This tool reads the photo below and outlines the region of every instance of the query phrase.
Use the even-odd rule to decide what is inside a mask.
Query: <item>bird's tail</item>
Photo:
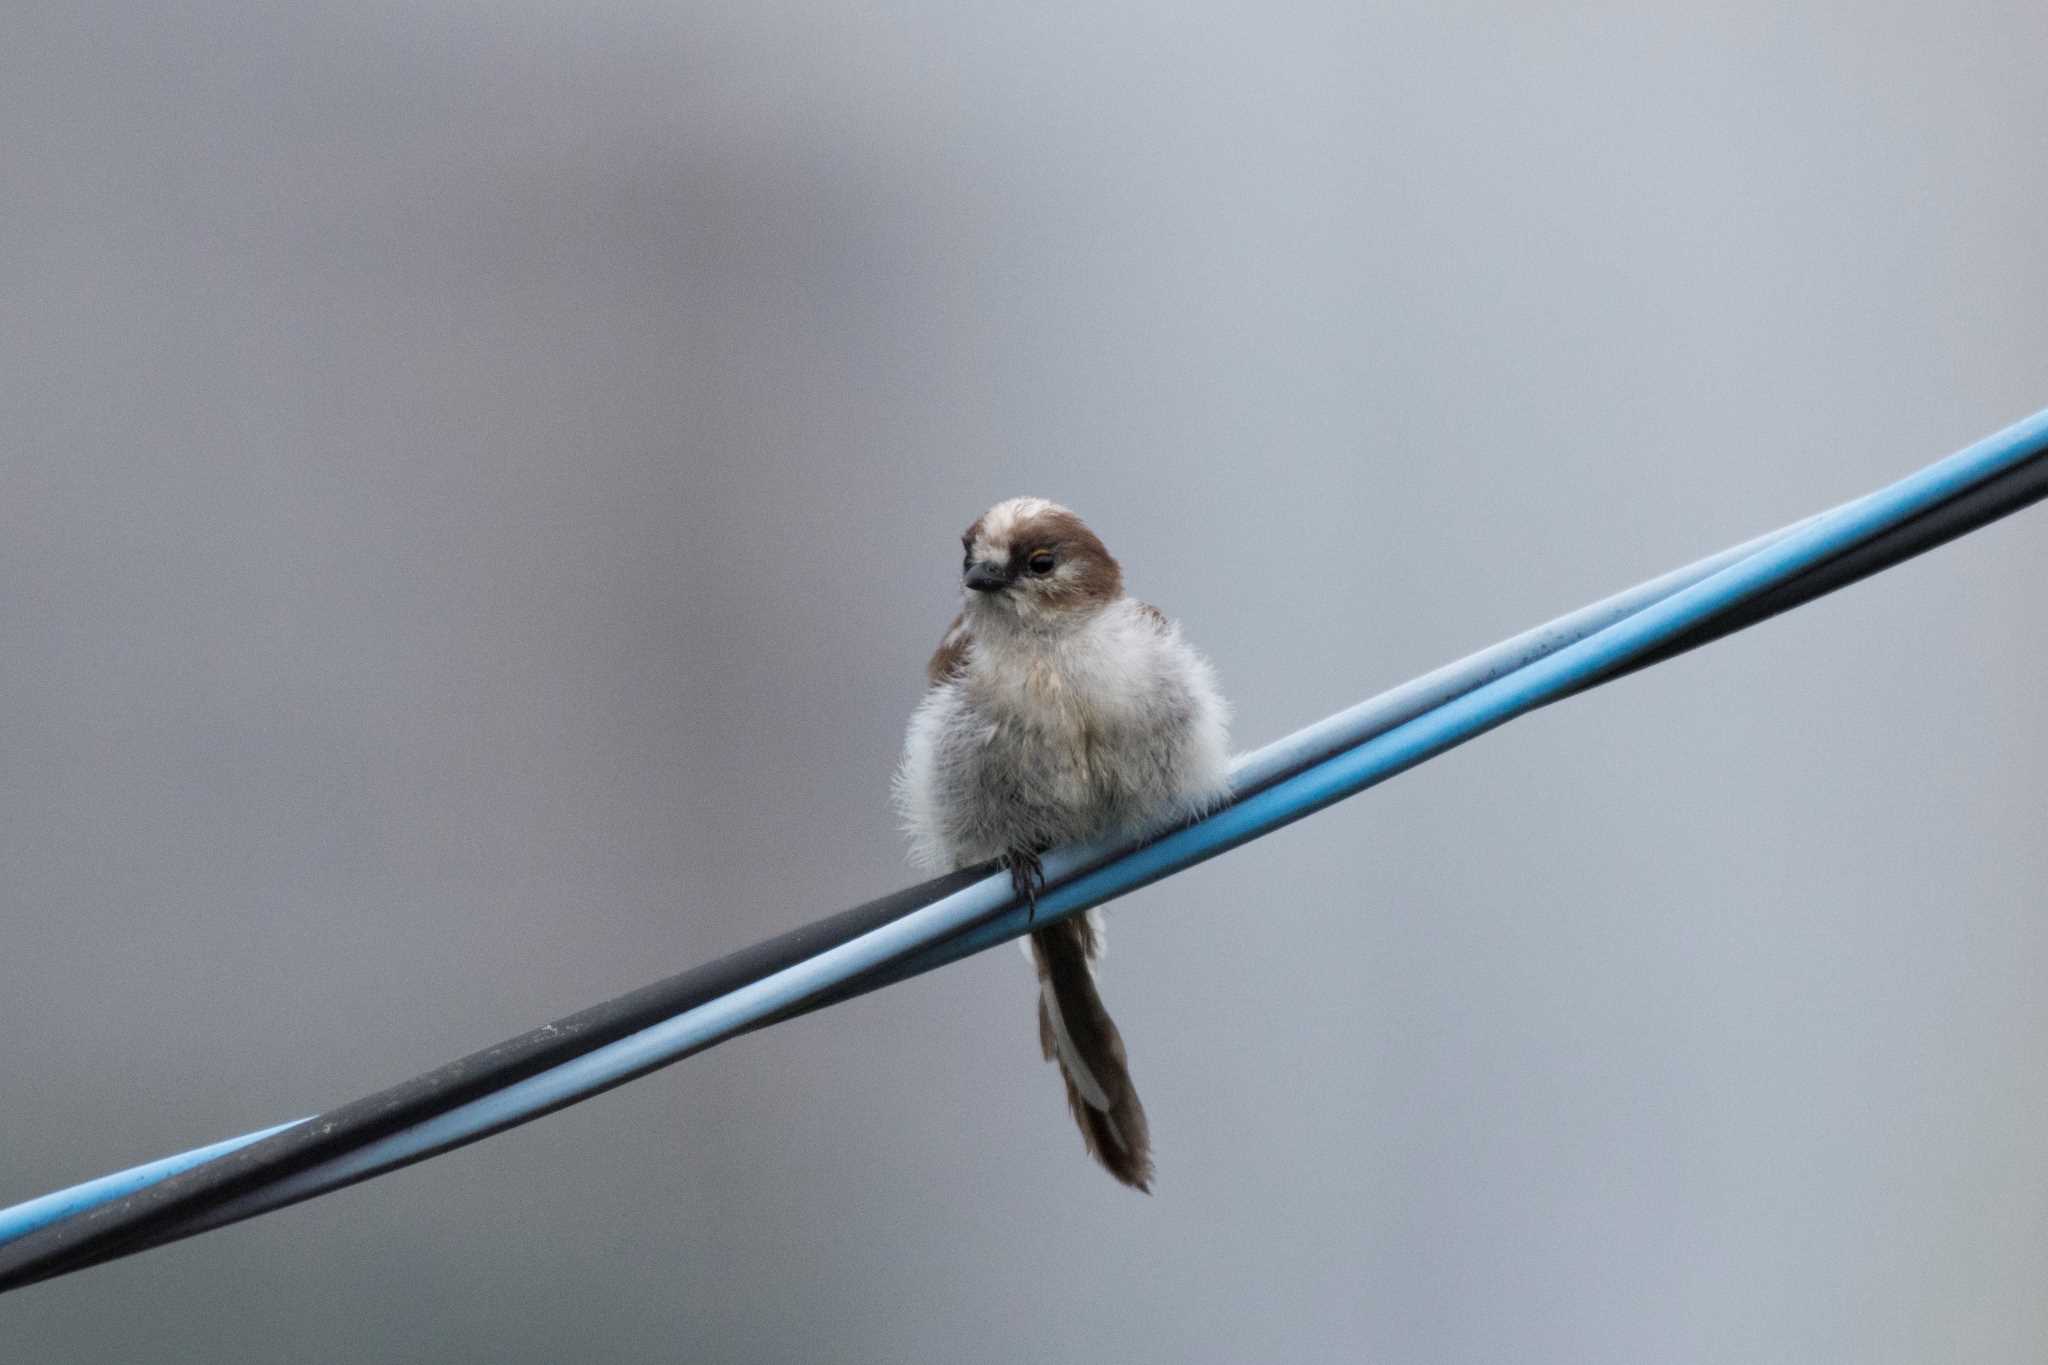
[[[1095,987],[1093,964],[1097,951],[1097,935],[1091,915],[1078,915],[1032,932],[1031,945],[1040,985],[1038,1013],[1041,1046],[1046,1060],[1057,1061],[1064,1080],[1068,1101],[1089,1153],[1118,1180],[1148,1194],[1153,1171],[1147,1120],[1131,1078],[1122,1040]]]

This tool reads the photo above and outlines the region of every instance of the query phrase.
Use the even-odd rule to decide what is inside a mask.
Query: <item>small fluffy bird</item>
[[[1158,828],[1204,813],[1227,793],[1227,707],[1207,662],[1160,611],[1125,594],[1120,565],[1077,514],[1045,499],[1023,497],[997,503],[963,535],[963,606],[928,664],[928,691],[912,718],[894,789],[918,864],[936,872],[999,859],[1034,906],[1040,854],[1059,844]],[[1093,966],[1103,940],[1093,911],[1033,930],[1028,945],[1039,979],[1039,1038],[1045,1058],[1058,1063],[1087,1151],[1121,1182],[1148,1192],[1153,1170],[1147,1121],[1132,1082],[1122,1041],[1097,992]]]

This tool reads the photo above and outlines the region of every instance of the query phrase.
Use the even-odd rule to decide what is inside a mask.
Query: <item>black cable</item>
[[[871,931],[979,880],[988,868],[955,872],[887,895],[565,1017],[338,1108],[258,1142],[115,1200],[38,1229],[0,1247],[0,1292],[131,1254],[172,1238],[159,1235],[218,1205],[560,1064]]]
[[[964,870],[893,893],[528,1032],[138,1190],[0,1245],[0,1291],[94,1265],[185,1235],[182,1229],[211,1209],[529,1077],[740,988],[946,897],[986,876],[987,867]],[[2048,496],[2048,454],[2042,454],[1746,601],[1585,685],[1578,692],[1719,638],[1866,577]],[[840,1002],[947,963],[1022,929],[1022,909],[999,910],[989,923],[965,928],[914,957],[893,962],[740,1030],[744,1032]]]
[[[2012,468],[2002,476],[1963,493],[1874,538],[1741,603],[1700,626],[1584,685],[1572,696],[1685,653],[1848,586],[2048,498],[2048,454]]]

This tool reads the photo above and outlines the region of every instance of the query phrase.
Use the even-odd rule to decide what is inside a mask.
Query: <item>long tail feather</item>
[[[1148,1194],[1153,1173],[1148,1124],[1133,1083],[1122,1041],[1096,990],[1092,961],[1098,948],[1092,917],[1083,914],[1033,932],[1031,942],[1040,984],[1038,1011],[1040,1040],[1044,1057],[1059,1064],[1071,1109],[1088,1151],[1114,1178]]]

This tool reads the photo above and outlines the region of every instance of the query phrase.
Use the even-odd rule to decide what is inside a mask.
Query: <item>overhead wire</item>
[[[551,1024],[341,1108],[0,1210],[0,1290],[32,1283],[282,1207],[430,1157],[581,1100],[737,1035],[915,975],[1026,932],[1026,914],[1006,876],[974,868],[894,893]],[[1869,495],[1608,598],[1392,690],[1238,760],[1229,801],[1199,821],[1147,837],[1056,850],[1045,859],[1046,883],[1035,910],[1040,921],[1083,911],[1284,826],[1526,713],[1809,601],[2048,496],[2048,412],[2040,413]]]

